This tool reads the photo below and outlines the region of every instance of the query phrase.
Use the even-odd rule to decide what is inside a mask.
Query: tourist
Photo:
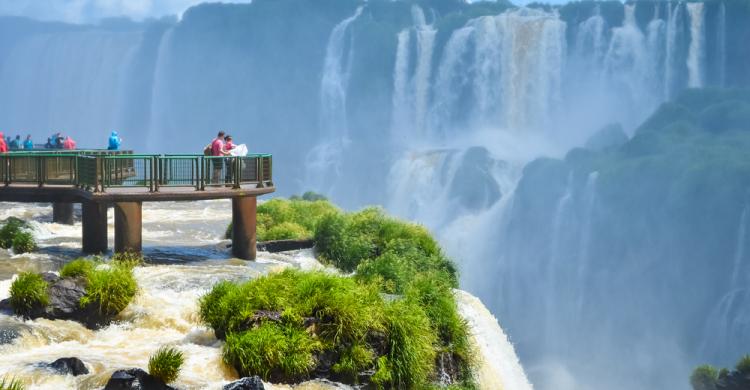
[[[211,146],[211,157],[224,157],[230,154],[225,150],[224,138],[225,136],[225,131],[219,131],[217,137],[212,141]],[[223,163],[223,159],[218,159],[214,158],[212,162],[212,178],[211,183],[215,184],[219,184],[219,180]]]
[[[27,135],[26,139],[23,144],[24,149],[29,150],[34,149],[34,146],[31,135]]]
[[[119,150],[122,141],[120,137],[118,136],[118,132],[116,131],[112,131],[108,142],[108,150]]]
[[[0,153],[7,153],[8,151],[8,146],[6,142],[6,140],[3,133],[1,131],[0,134]]]
[[[63,149],[70,150],[72,150],[76,148],[76,143],[70,136],[66,136],[63,143],[62,144]]]
[[[232,183],[232,173],[233,171],[232,166],[234,162],[234,158],[227,158],[225,161],[226,168],[225,173],[225,183]],[[226,135],[224,138],[224,151],[226,155],[231,156],[231,150],[235,148],[233,143],[233,139],[231,135]]]
[[[9,149],[13,150],[17,150],[21,148],[21,140],[20,135],[17,135],[9,144]]]

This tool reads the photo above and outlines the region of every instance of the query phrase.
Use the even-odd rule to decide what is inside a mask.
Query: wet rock
[[[45,317],[52,319],[75,319],[80,316],[81,309],[79,303],[80,299],[86,294],[86,290],[81,279],[63,278],[52,282],[47,289],[49,299],[49,303],[45,310]]]
[[[253,376],[251,377],[246,377],[234,382],[228,384],[223,387],[223,390],[265,390],[262,380],[257,376]]]
[[[104,390],[176,390],[172,387],[167,385],[161,380],[150,375],[142,369],[136,368],[115,371],[110,378],[105,387]]]
[[[272,253],[289,251],[313,248],[315,242],[311,239],[307,239],[299,240],[292,239],[288,240],[279,240],[259,242],[257,245],[257,250],[261,251],[272,252]]]
[[[56,274],[51,272],[45,272],[40,274],[43,280],[49,284],[51,284],[55,282],[61,278]]]
[[[489,207],[501,198],[502,194],[499,185],[493,176],[492,171],[497,165],[503,163],[492,158],[487,150],[483,147],[471,147],[463,155],[453,177],[451,184],[451,196],[455,199],[464,207],[469,210],[481,210]]]
[[[0,312],[2,312],[6,314],[9,314],[13,312],[13,309],[11,304],[10,303],[10,298],[5,298],[7,299],[0,300]]]
[[[23,323],[12,317],[5,317],[0,319],[0,345],[5,344],[9,344],[13,342],[16,338],[20,337],[23,332],[28,332],[31,328],[27,325]]]
[[[726,377],[720,378],[716,385],[716,390],[745,390],[750,389],[750,373],[744,373],[737,371],[731,371]]]
[[[454,355],[448,352],[443,352],[438,354],[437,359],[437,379],[440,384],[444,386],[450,385],[458,381],[460,374],[460,370],[458,361]]]
[[[65,375],[69,374],[75,376],[88,374],[89,372],[84,363],[80,359],[73,357],[66,358],[61,358],[56,360],[47,366],[60,374]]]
[[[603,151],[616,148],[624,144],[628,141],[628,137],[620,124],[614,123],[616,124],[609,124],[595,133],[586,141],[585,146],[588,149],[596,151]]]

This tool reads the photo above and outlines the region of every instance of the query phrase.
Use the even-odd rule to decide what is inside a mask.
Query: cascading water
[[[347,93],[351,67],[351,45],[347,46],[349,26],[359,18],[363,10],[360,5],[353,15],[348,17],[335,26],[329,37],[324,61],[320,86],[320,125],[325,135],[324,141],[311,149],[306,159],[307,171],[307,182],[309,186],[330,192],[340,171],[342,152],[350,142],[347,121]]]
[[[691,37],[687,61],[688,73],[688,86],[694,88],[703,86],[703,66],[705,54],[704,51],[704,45],[705,35],[703,27],[704,23],[704,3],[687,3],[687,7],[690,17],[690,31]]]

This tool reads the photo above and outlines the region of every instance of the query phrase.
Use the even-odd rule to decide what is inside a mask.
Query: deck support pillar
[[[73,203],[57,202],[52,204],[53,208],[53,222],[61,224],[72,225],[74,224],[73,211]]]
[[[87,201],[82,203],[82,247],[84,253],[89,254],[98,254],[106,252],[108,247],[107,228],[107,207],[105,203]]]
[[[238,197],[232,198],[232,253],[235,257],[246,260],[255,260],[256,256],[256,211],[257,201],[255,196],[248,196],[246,197]]]
[[[115,220],[115,253],[132,252],[140,253],[142,250],[142,202],[118,202],[114,204]]]

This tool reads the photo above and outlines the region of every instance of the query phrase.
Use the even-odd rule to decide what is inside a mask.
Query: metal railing
[[[199,155],[174,155],[132,154],[132,152],[80,151],[65,153],[17,152],[0,154],[0,176],[5,185],[19,184],[44,186],[49,185],[66,185],[75,186],[96,192],[105,191],[110,188],[144,188],[151,192],[159,191],[159,187],[189,187],[199,190],[215,187],[225,187],[240,188],[244,185],[255,185],[259,187],[272,186],[272,156],[268,154],[257,154],[240,157],[215,157]]]

